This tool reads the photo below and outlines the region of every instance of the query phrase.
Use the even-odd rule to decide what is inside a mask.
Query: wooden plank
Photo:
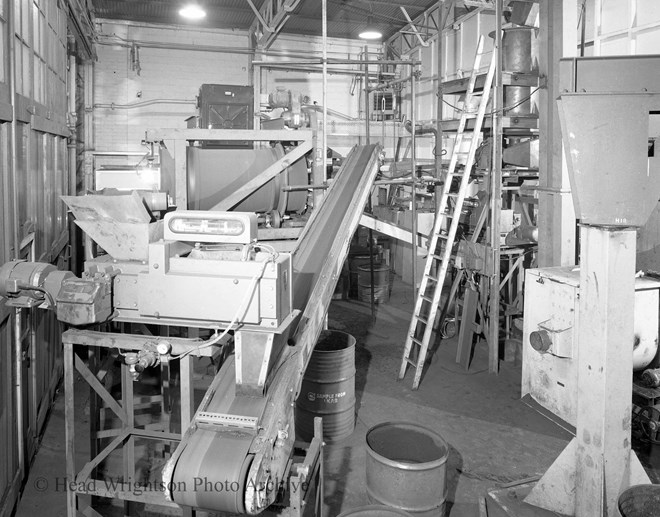
[[[466,371],[469,367],[473,346],[473,342],[475,331],[475,324],[477,313],[477,307],[479,298],[479,294],[475,289],[468,287],[465,291],[463,307],[461,315],[460,329],[459,333],[456,360]]]
[[[378,219],[368,214],[362,214],[360,221],[360,225],[379,232],[412,245],[412,232],[392,223]],[[427,236],[417,233],[418,242],[417,245],[419,251],[426,252],[428,244],[428,240]]]

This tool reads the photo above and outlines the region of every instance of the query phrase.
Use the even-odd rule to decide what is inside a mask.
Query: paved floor
[[[567,443],[570,436],[520,402],[520,365],[502,362],[499,376],[487,373],[487,350],[478,346],[470,371],[464,372],[454,361],[456,341],[442,343],[418,391],[410,390],[412,371],[404,381],[395,380],[401,360],[403,338],[406,333],[414,300],[409,286],[396,281],[391,301],[377,306],[376,322],[372,322],[369,304],[351,300],[334,301],[329,312],[329,328],[350,332],[357,338],[356,358],[357,418],[355,432],[344,441],[325,447],[326,473],[326,516],[333,517],[346,510],[367,504],[365,477],[365,435],[368,429],[381,422],[400,420],[422,424],[441,434],[450,446],[447,464],[447,496],[446,515],[453,517],[479,516],[478,501],[488,489],[509,484],[542,474]],[[43,515],[54,517],[65,516],[63,399],[60,393],[52,410],[49,423],[17,511],[18,517]],[[87,427],[86,394],[82,386],[77,400],[80,428]],[[82,451],[87,444],[85,440],[78,443]],[[143,508],[138,514],[147,515]]]

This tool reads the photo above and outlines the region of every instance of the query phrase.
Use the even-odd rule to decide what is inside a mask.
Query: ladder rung
[[[426,325],[428,324],[428,320],[423,317],[419,315],[418,314],[417,319]]]
[[[421,298],[426,301],[430,303],[433,303],[433,298],[430,298],[424,295],[420,295]]]
[[[411,339],[412,343],[416,344],[421,347],[423,346],[423,343],[415,338],[411,336]]]
[[[438,234],[438,238],[445,239],[443,240],[448,240],[448,235],[444,234]]]
[[[459,197],[459,193],[448,193],[447,196],[453,198],[457,198]]]
[[[417,367],[417,363],[411,359],[409,358],[407,358],[405,359],[407,363],[416,368]]]

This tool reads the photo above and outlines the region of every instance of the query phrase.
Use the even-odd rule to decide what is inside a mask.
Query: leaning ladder
[[[483,52],[484,40],[482,35],[478,43],[474,62],[459,122],[453,149],[440,200],[429,245],[429,250],[414,310],[406,340],[399,376],[399,381],[405,377],[408,365],[415,366],[413,389],[418,389],[434,329],[443,288],[456,237],[461,213],[469,182],[470,173],[473,166],[493,81],[496,64],[496,54],[493,50],[489,68],[487,72],[477,113],[468,111],[475,95],[474,91],[482,55],[488,54]],[[465,135],[466,126],[469,119],[475,119],[469,151],[461,151]],[[462,170],[458,168],[458,157],[467,155],[466,162]],[[458,189],[454,189],[454,177],[460,181]]]

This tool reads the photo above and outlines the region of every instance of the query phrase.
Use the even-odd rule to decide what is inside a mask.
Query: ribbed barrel
[[[317,415],[323,418],[324,441],[331,442],[340,440],[348,436],[353,432],[355,421],[355,339],[352,335],[339,331],[330,330],[322,332],[310,359],[296,404],[296,435],[299,440],[310,441],[313,437],[313,420]]]
[[[647,517],[659,515],[660,501],[660,486],[656,485],[635,485],[621,492],[618,499],[618,511],[621,517]]]
[[[411,517],[409,513],[401,510],[381,505],[369,505],[349,510],[341,513],[338,517]]]
[[[370,502],[382,504],[408,512],[415,516],[436,517],[444,515],[446,484],[446,463],[449,449],[447,444],[440,435],[424,427],[404,422],[387,422],[372,427],[367,433],[366,439],[367,445],[366,476],[367,493]]]
[[[389,266],[379,265],[374,265],[373,273],[374,283],[374,300],[377,302],[385,302],[389,300],[389,293],[390,271]],[[370,265],[363,265],[358,267],[359,300],[364,301],[371,301],[371,270]]]

